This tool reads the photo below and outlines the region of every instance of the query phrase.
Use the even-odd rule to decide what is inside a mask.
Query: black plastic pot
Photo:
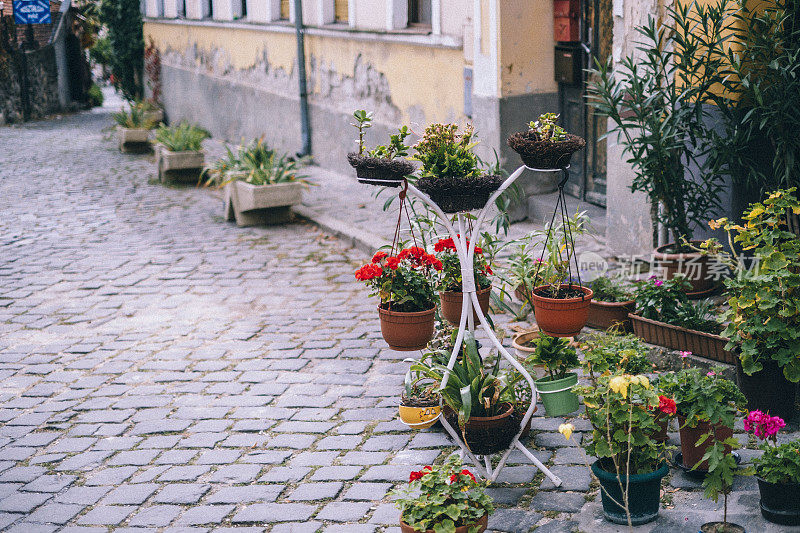
[[[766,520],[778,524],[790,526],[796,526],[800,525],[800,483],[770,483],[757,476],[761,498],[760,503],[761,513]]]
[[[795,400],[798,384],[787,380],[778,364],[770,359],[763,362],[763,369],[750,376],[744,373],[740,362],[737,357],[736,372],[738,385],[747,399],[749,410],[760,410],[774,416],[778,416],[788,422],[795,416]]]
[[[665,463],[654,472],[629,476],[619,475],[606,471],[600,465],[600,461],[595,461],[591,466],[591,470],[599,480],[602,487],[601,496],[604,517],[612,523],[627,525],[627,516],[624,508],[616,504],[612,499],[621,503],[623,498],[620,486],[620,480],[624,488],[628,482],[628,505],[630,512],[632,525],[638,525],[650,522],[657,518],[660,505],[660,491],[661,481],[669,472],[669,466]]]

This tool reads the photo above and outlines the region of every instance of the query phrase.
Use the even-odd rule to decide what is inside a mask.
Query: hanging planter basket
[[[576,292],[576,296],[564,298],[553,298],[545,296],[548,286],[540,286],[534,289],[532,294],[535,317],[540,330],[551,336],[558,337],[575,337],[586,324],[588,318],[589,306],[593,296],[593,290],[579,285],[570,285],[564,284],[559,288],[563,291],[570,290]]]
[[[385,309],[378,306],[382,336],[391,349],[398,351],[412,351],[424,349],[434,336],[435,307],[425,311],[415,312],[401,312]]]
[[[361,183],[372,185],[392,187],[398,187],[406,176],[411,174],[414,170],[414,166],[409,161],[402,159],[375,158],[354,153],[348,153],[347,158],[349,163],[356,171],[357,180]]]
[[[567,134],[565,140],[558,142],[552,142],[545,140],[540,140],[536,132],[529,131],[519,132],[512,135],[507,139],[507,143],[513,150],[519,154],[525,166],[534,169],[560,169],[569,165],[572,154],[583,148],[587,142],[582,138],[572,134]]]
[[[491,175],[485,175],[473,178],[469,178],[446,176],[425,176],[416,181],[417,188],[428,195],[445,213],[455,213],[481,209],[486,205],[492,193],[498,189],[504,180],[501,176]]]

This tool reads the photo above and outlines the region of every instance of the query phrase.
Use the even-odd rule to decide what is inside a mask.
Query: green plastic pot
[[[614,503],[623,501],[620,483],[628,488],[628,503],[632,525],[638,525],[650,522],[657,518],[660,505],[660,493],[661,479],[669,473],[669,467],[664,463],[656,471],[648,473],[628,476],[620,475],[607,471],[600,466],[600,461],[596,461],[591,466],[592,471],[602,485],[601,500],[605,519],[613,523],[627,525],[627,516],[624,508]]]
[[[550,381],[548,377],[535,381],[537,389],[546,412],[547,416],[554,417],[560,416],[572,413],[578,410],[579,406],[579,400],[578,395],[571,391],[572,387],[577,384],[578,378],[576,373],[570,373],[564,378]]]

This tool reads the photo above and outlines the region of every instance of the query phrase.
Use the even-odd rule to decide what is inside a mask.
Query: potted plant
[[[701,464],[708,464],[708,470],[703,480],[704,495],[716,503],[719,499],[719,495],[723,494],[723,520],[705,523],[700,528],[700,533],[745,533],[745,529],[740,525],[728,522],[727,509],[728,497],[732,490],[734,475],[738,467],[736,458],[731,451],[739,447],[739,441],[720,425],[713,425],[708,428],[708,432],[702,435],[698,443],[709,442],[702,459],[702,463],[697,463],[693,469],[699,469]]]
[[[423,136],[414,147],[416,152],[412,158],[421,162],[420,176],[416,183],[417,187],[426,194],[446,213],[454,213],[483,208],[494,191],[498,189],[503,180],[501,176],[484,174],[480,167],[480,160],[471,150],[477,143],[473,141],[474,131],[470,124],[465,127],[463,133],[459,133],[457,124],[431,124],[426,128]]]
[[[737,359],[726,347],[727,341],[720,334],[724,328],[717,315],[711,302],[707,301],[696,304],[689,301],[685,291],[689,283],[680,275],[666,281],[654,277],[637,283],[634,290],[636,309],[630,316],[635,334],[647,342],[676,350],[687,351],[700,356],[717,361],[732,364]]]
[[[660,375],[659,385],[662,391],[676,402],[681,444],[681,457],[675,461],[686,469],[694,470],[701,474],[708,470],[708,460],[703,458],[709,448],[719,442],[725,442],[733,436],[733,425],[738,412],[745,404],[745,398],[733,382],[723,378],[714,370],[703,374],[698,368],[687,368],[674,373]]]
[[[632,325],[628,315],[635,310],[635,304],[630,286],[618,278],[602,276],[595,279],[589,284],[594,294],[589,306],[589,311],[587,321],[588,326],[604,330],[616,326],[625,331],[632,331]]]
[[[534,280],[540,276],[544,283],[529,291],[524,287],[525,297],[530,299],[540,331],[552,336],[569,337],[577,335],[585,325],[588,318],[589,306],[593,296],[593,290],[574,281],[572,269],[574,260],[573,238],[586,232],[586,218],[584,213],[577,213],[572,217],[566,219],[566,223],[560,223],[552,229],[549,225],[536,234],[544,238],[546,260],[538,263]]]
[[[525,415],[531,404],[532,398],[532,391],[530,386],[521,373],[515,369],[507,369],[501,375],[501,380],[508,385],[505,389],[499,401],[510,403],[514,409],[514,417],[519,420],[520,425]],[[522,430],[521,435],[524,436],[530,434],[532,418],[531,416]],[[534,413],[538,410],[538,406],[535,406],[532,413]],[[531,372],[531,376],[535,379],[536,375]]]
[[[706,241],[701,247],[704,252],[715,256],[733,268],[736,274],[725,281],[729,307],[725,315],[729,322],[722,334],[729,341],[727,348],[738,350],[737,377],[751,409],[769,412],[788,420],[794,416],[797,384],[800,379],[800,240],[789,230],[785,212],[800,213],[800,202],[793,188],[774,192],[761,203],[753,204],[744,214],[744,227],[723,219],[711,222],[712,227],[722,227],[728,234],[730,248],[737,244],[750,251],[758,261],[750,267],[722,250],[722,246],[715,240]]]
[[[469,449],[476,455],[490,455],[507,449],[514,437],[519,431],[519,420],[513,417],[514,409],[512,404],[500,400],[505,396],[508,385],[500,378],[499,357],[491,370],[486,369],[478,351],[476,340],[471,333],[467,333],[463,342],[462,351],[452,370],[448,370],[444,360],[438,360],[434,357],[424,358],[410,368],[414,371],[419,372],[440,384],[439,391],[446,406],[445,417],[448,423],[459,428],[463,439]]]
[[[757,410],[750,412],[744,422],[745,430],[752,433],[762,441],[761,448],[765,453],[754,460],[755,474],[759,485],[761,513],[767,521],[789,526],[800,526],[800,439],[778,445],[776,437],[777,432],[786,425],[781,418]]]
[[[554,337],[542,333],[535,342],[536,346],[535,351],[525,360],[525,365],[543,365],[546,370],[546,376],[535,382],[547,415],[552,417],[565,415],[576,411],[579,407],[578,397],[571,388],[578,383],[577,373],[569,371],[579,366],[580,362],[575,348],[571,346],[567,339]]]
[[[576,388],[583,395],[587,415],[592,427],[591,439],[584,446],[589,455],[598,458],[591,466],[591,470],[600,483],[604,517],[611,522],[631,526],[647,523],[655,519],[659,511],[661,479],[669,473],[669,468],[665,460],[666,451],[665,444],[654,439],[658,426],[655,416],[662,404],[658,394],[646,376],[617,372],[602,374],[593,384]],[[572,434],[569,426],[563,433]]]
[[[513,150],[519,154],[524,164],[531,169],[560,169],[568,166],[573,153],[583,148],[586,144],[583,138],[568,133],[556,123],[560,115],[553,113],[544,113],[535,121],[530,121],[528,131],[515,133],[508,138],[507,143]]]
[[[614,68],[612,59],[590,71],[588,90],[589,100],[598,116],[609,118],[609,137],[621,144],[635,174],[629,190],[647,194],[650,200],[653,224],[671,235],[671,242],[657,248],[653,258],[668,279],[678,273],[686,274],[691,284],[690,291],[701,294],[713,289],[715,281],[709,274],[710,260],[697,253],[684,243],[692,240],[695,227],[703,226],[710,215],[719,209],[723,178],[707,155],[717,135],[714,131],[717,122],[710,116],[719,99],[718,90],[727,73],[725,10],[703,5],[676,4],[668,9],[663,21],[649,15],[647,23],[637,29],[640,34],[635,53],[621,60],[618,68]]]
[[[365,131],[372,126],[372,113],[364,110],[356,110],[353,114],[355,121],[352,125],[358,129],[358,138],[356,142],[358,146],[358,152],[352,152],[347,155],[348,162],[356,171],[358,181],[366,184],[393,187],[399,186],[405,177],[411,174],[414,169],[413,165],[404,158],[408,155],[409,146],[405,145],[404,141],[411,134],[407,126],[402,126],[396,134],[390,136],[389,145],[379,145],[374,150],[365,151],[364,139]]]
[[[204,153],[202,149],[202,141],[211,136],[207,131],[199,127],[182,121],[179,125],[170,127],[162,124],[156,132],[156,157],[159,181],[195,182],[201,174],[204,166]]]
[[[484,484],[477,481],[474,475],[466,469],[456,455],[450,455],[442,465],[430,465],[410,473],[408,485],[393,490],[391,494],[401,512],[400,521],[402,533],[424,532],[473,533],[481,533],[486,530],[489,516],[494,510],[491,498],[486,494]]]
[[[123,109],[116,113],[112,113],[112,117],[117,125],[117,134],[120,151],[130,153],[140,153],[149,152],[151,148],[149,142],[150,131],[157,123],[146,117],[143,108],[133,102],[127,112]]]
[[[434,336],[434,316],[436,308],[432,278],[432,271],[440,271],[442,267],[441,263],[435,256],[428,254],[420,246],[402,249],[396,256],[390,256],[385,252],[379,251],[373,256],[372,261],[355,271],[355,278],[366,283],[381,300],[378,308],[383,338],[392,349],[400,351],[422,350]]]
[[[249,226],[267,223],[272,224],[286,222],[293,218],[291,207],[301,202],[303,187],[307,185],[304,175],[300,174],[299,163],[292,158],[278,153],[264,144],[263,139],[259,138],[239,147],[236,153],[226,146],[226,156],[216,161],[212,167],[205,169],[206,184],[224,188],[225,192],[224,199],[226,220],[235,220],[238,226]]]
[[[403,391],[399,408],[399,416],[402,422],[413,429],[425,429],[435,424],[441,414],[440,397],[433,381],[409,369],[405,375]],[[415,359],[407,359],[406,362],[417,363]]]
[[[442,316],[449,322],[456,326],[460,324],[462,305],[463,301],[461,264],[452,237],[447,237],[439,240],[434,246],[434,250],[443,266],[439,279],[439,292]],[[492,285],[489,275],[492,275],[491,260],[484,252],[483,247],[475,246],[473,262],[474,274],[474,281],[481,310],[484,315],[488,312]],[[473,309],[473,320],[477,322],[477,314]]]

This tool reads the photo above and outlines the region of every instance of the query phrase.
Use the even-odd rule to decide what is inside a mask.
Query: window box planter
[[[613,523],[627,525],[627,515],[624,508],[618,505],[613,501],[622,502],[623,498],[620,483],[628,488],[628,503],[632,525],[638,525],[650,522],[657,518],[660,505],[660,493],[661,481],[669,472],[669,468],[666,463],[654,472],[629,476],[619,475],[615,472],[609,472],[602,468],[599,461],[595,461],[591,466],[592,472],[598,479],[604,490],[601,490],[601,499],[604,518]]]
[[[593,299],[589,304],[589,311],[587,321],[587,326],[603,330],[606,330],[618,324],[622,331],[631,332],[633,328],[629,314],[635,310],[635,303],[633,300],[621,302],[606,302]]]
[[[293,217],[292,206],[299,204],[302,200],[302,192],[304,185],[300,182],[294,182],[265,185],[253,185],[241,180],[235,180],[226,184],[224,192],[225,216],[226,220],[235,220],[238,226],[251,226],[263,224],[276,224],[291,221]]]
[[[120,151],[126,153],[145,153],[150,151],[151,147],[149,142],[150,130],[142,128],[124,128],[118,125],[117,134]]]
[[[628,315],[632,322],[634,332],[636,336],[649,343],[676,350],[689,351],[694,355],[729,364],[735,364],[737,360],[736,355],[724,349],[728,341],[721,336],[688,329],[658,321],[647,319],[632,313]]]
[[[161,182],[197,183],[201,172],[204,167],[204,151],[187,151],[175,152],[168,150],[163,146],[157,144],[156,151],[156,158],[158,170],[158,177]]]
[[[460,325],[461,314],[464,292],[450,291],[439,293],[442,314],[447,321],[456,326]],[[492,286],[486,288],[477,290],[477,296],[481,310],[484,315],[488,312]],[[473,320],[477,323],[478,319],[477,314],[473,309]]]

